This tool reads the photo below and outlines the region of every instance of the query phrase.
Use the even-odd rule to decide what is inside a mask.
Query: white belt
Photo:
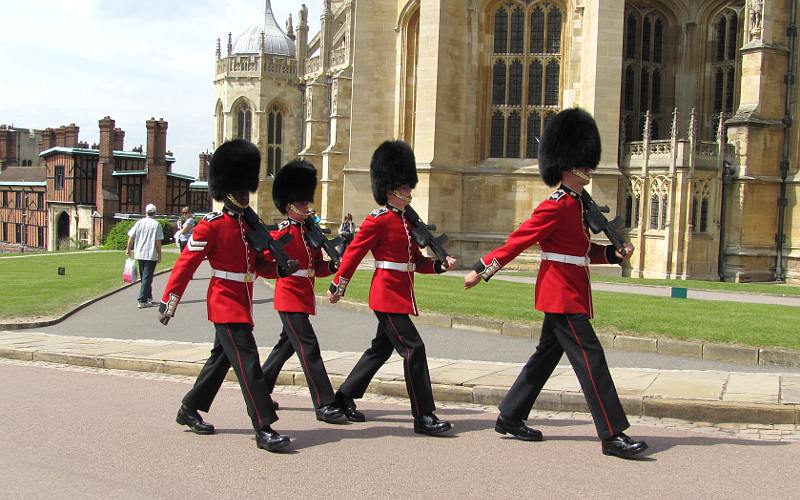
[[[213,276],[223,279],[240,282],[248,283],[254,281],[255,275],[248,273],[240,273],[230,272],[219,270],[213,269]]]
[[[390,270],[407,272],[411,272],[415,271],[416,267],[415,263],[406,263],[386,261],[380,261],[376,260],[374,263],[375,269],[385,269]]]
[[[589,264],[589,258],[585,256],[578,256],[548,252],[541,252],[541,260],[547,260],[565,263],[579,266],[583,267]]]
[[[312,277],[312,279],[315,275],[314,269],[300,269],[292,274],[291,276],[306,277]]]

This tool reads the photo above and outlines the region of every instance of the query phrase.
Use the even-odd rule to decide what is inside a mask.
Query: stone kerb
[[[771,374],[748,376],[723,372],[661,372],[653,370],[618,369],[615,373],[623,406],[628,414],[718,423],[789,424],[800,425],[800,376]],[[139,341],[60,336],[47,334],[0,332],[0,357],[30,361],[40,361],[102,368],[194,376],[198,374],[208,353],[208,345],[167,341]],[[430,358],[429,363],[434,396],[439,401],[498,406],[521,367],[519,363],[500,363]],[[556,372],[538,398],[535,408],[539,410],[588,412],[588,407],[573,374],[567,369]],[[401,359],[395,355],[377,374],[368,389],[371,393],[407,398]],[[358,353],[324,352],[324,356],[333,386],[340,385],[359,357]],[[298,362],[290,360],[278,378],[279,385],[307,386],[306,381]],[[235,373],[230,372],[226,380],[236,381]]]

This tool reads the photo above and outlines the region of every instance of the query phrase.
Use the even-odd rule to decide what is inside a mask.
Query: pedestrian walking
[[[182,253],[194,230],[196,224],[189,207],[188,206],[184,206],[181,211],[181,216],[178,220],[178,230],[176,234],[176,239],[180,250]]]
[[[370,250],[375,260],[375,269],[370,288],[369,305],[378,319],[377,333],[370,348],[366,350],[336,394],[337,402],[349,421],[365,422],[365,415],[357,409],[354,400],[362,397],[374,375],[388,359],[394,348],[402,358],[406,385],[411,405],[415,432],[430,435],[438,435],[451,430],[451,424],[436,417],[424,343],[409,316],[418,314],[414,288],[414,273],[443,273],[456,264],[456,260],[449,256],[444,262],[424,256],[410,233],[410,222],[403,211],[412,199],[411,193],[418,180],[414,155],[410,146],[400,141],[386,141],[377,148],[369,165],[374,199],[381,207],[368,215],[344,256],[328,292],[329,301],[334,304],[345,295],[347,285],[362,259]]]
[[[505,244],[482,257],[464,279],[465,289],[473,288],[483,279],[487,281],[500,269],[529,247],[537,243],[541,249],[541,263],[535,287],[535,308],[545,313],[539,344],[499,406],[500,414],[496,422],[495,431],[528,441],[539,441],[543,439],[541,432],[526,425],[533,403],[565,352],[576,374],[593,417],[603,453],[628,458],[640,453],[648,447],[644,441],[634,441],[623,432],[629,425],[610,374],[603,350],[590,322],[593,315],[588,264],[620,263],[631,256],[634,247],[626,243],[624,257],[613,245],[603,246],[591,242],[589,232],[583,218],[584,208],[579,194],[590,181],[590,175],[599,163],[601,151],[600,135],[594,120],[587,112],[577,108],[560,111],[545,129],[539,148],[539,169],[545,184],[557,189],[535,208],[530,218],[509,236]]]
[[[126,255],[130,258],[137,260],[140,278],[141,278],[140,291],[137,301],[140,309],[157,305],[152,299],[152,285],[155,268],[162,257],[162,241],[164,237],[160,223],[154,219],[157,210],[155,205],[149,203],[145,208],[145,217],[136,221],[129,231],[126,249]]]
[[[244,218],[244,212],[248,207],[250,193],[257,190],[259,182],[260,153],[256,146],[245,140],[233,140],[223,144],[214,153],[209,164],[209,192],[214,199],[224,203],[221,212],[211,212],[200,221],[175,265],[163,294],[160,320],[165,326],[175,314],[179,301],[198,266],[207,258],[212,268],[207,297],[208,319],[215,325],[215,342],[210,356],[201,370],[193,387],[184,397],[176,418],[177,423],[188,426],[196,434],[214,434],[214,427],[203,420],[198,411],[208,412],[213,401],[231,365],[236,374],[255,433],[257,446],[271,452],[288,446],[291,440],[270,427],[278,418],[265,384],[253,331],[253,284],[255,276],[273,274],[275,264],[254,249],[246,238],[250,229]]]
[[[314,247],[307,241],[305,221],[313,214],[309,204],[313,202],[317,181],[315,167],[306,161],[297,160],[289,163],[279,170],[274,180],[272,194],[275,207],[288,218],[279,224],[279,230],[273,233],[273,238],[279,239],[288,233],[292,238],[283,249],[290,259],[298,260],[299,269],[292,274],[275,276],[274,306],[283,325],[279,339],[263,366],[267,392],[271,393],[284,364],[293,354],[297,354],[306,379],[318,420],[335,424],[346,423],[343,413],[335,404],[334,392],[322,359],[318,340],[308,316],[316,314],[316,301],[314,291],[315,276],[323,277],[331,275],[337,269],[333,261],[324,260],[320,249]]]

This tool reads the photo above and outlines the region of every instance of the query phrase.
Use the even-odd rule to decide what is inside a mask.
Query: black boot
[[[257,447],[269,451],[276,451],[290,445],[290,439],[288,436],[282,435],[275,431],[269,426],[267,426],[261,430],[256,432],[256,439]]]
[[[543,441],[543,435],[540,431],[527,426],[522,419],[513,419],[500,415],[497,419],[495,427],[495,431],[503,435],[508,434],[518,439],[525,441]]]
[[[334,404],[339,408],[347,420],[351,422],[365,422],[366,419],[364,414],[356,409],[356,405],[352,398],[346,396],[340,392],[337,391]]]
[[[617,435],[602,441],[602,453],[605,455],[610,455],[622,458],[630,458],[646,450],[649,446],[643,441],[636,441],[632,439],[624,433],[619,433]]]
[[[452,427],[450,423],[446,421],[440,420],[432,413],[414,418],[414,433],[424,434],[432,436],[438,435],[449,431]]]
[[[315,410],[317,420],[332,424],[343,424],[347,422],[347,419],[342,411],[337,405],[332,404],[320,407]]]
[[[204,422],[202,418],[197,411],[182,404],[176,416],[176,422],[181,425],[187,425],[194,433],[202,435],[207,435],[214,434],[215,430],[212,424]]]

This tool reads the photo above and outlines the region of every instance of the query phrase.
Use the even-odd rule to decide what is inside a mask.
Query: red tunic
[[[606,264],[618,261],[613,252],[613,246],[604,246],[591,243],[589,231],[583,221],[583,206],[578,194],[563,185],[536,207],[530,218],[521,224],[519,228],[510,234],[505,244],[482,257],[474,269],[486,279],[532,245],[538,244],[542,251],[575,256],[585,256],[594,264]],[[542,259],[539,270],[535,290],[535,308],[546,313],[568,313],[593,315],[589,271],[588,265],[579,265]]]
[[[344,254],[338,271],[333,280],[333,287],[343,290],[367,252],[371,251],[375,260],[404,264],[414,264],[418,273],[430,274],[443,272],[440,262],[424,256],[410,234],[410,224],[401,210],[388,206],[373,211],[365,220]],[[414,289],[414,272],[388,269],[375,269],[370,287],[369,306],[374,311],[389,313],[418,315]]]
[[[322,250],[311,247],[305,239],[306,228],[304,224],[291,219],[280,224],[279,229],[271,234],[276,240],[285,234],[290,234],[293,238],[284,248],[288,257],[299,261],[299,270],[308,272],[309,276],[294,276],[280,277],[275,273],[269,273],[268,277],[277,278],[274,296],[274,309],[283,312],[298,312],[312,314],[316,314],[316,303],[314,290],[315,276],[324,277],[332,274],[329,261],[323,260]]]
[[[249,273],[254,279],[256,274],[266,275],[274,272],[275,264],[254,250],[244,237],[248,228],[244,220],[235,212],[226,208],[221,212],[212,212],[205,216],[196,227],[185,248],[176,262],[170,276],[162,297],[162,302],[174,311],[197,267],[207,258],[212,269],[234,273]],[[212,276],[207,291],[207,303],[208,319],[215,323],[253,323],[252,308],[253,282],[239,281]]]

